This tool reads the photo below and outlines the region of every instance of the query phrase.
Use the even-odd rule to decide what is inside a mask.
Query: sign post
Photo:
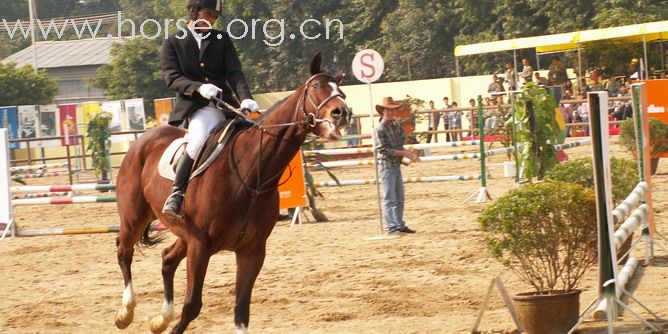
[[[372,87],[372,83],[378,80],[382,76],[384,69],[384,62],[382,56],[374,50],[368,49],[357,52],[352,63],[352,70],[355,77],[360,81],[366,83],[369,91],[370,113],[370,117],[372,132],[372,137],[373,157],[375,172],[377,196],[377,202],[379,214],[379,220],[380,236],[367,238],[365,240],[372,240],[391,239],[396,238],[385,234],[385,230],[383,224],[383,217],[381,205],[380,182],[379,178],[378,155],[376,148],[375,150],[376,140]]]

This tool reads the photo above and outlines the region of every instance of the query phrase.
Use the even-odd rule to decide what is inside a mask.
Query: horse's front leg
[[[246,334],[249,323],[250,302],[253,287],[256,279],[263,265],[265,257],[266,245],[263,244],[255,250],[251,252],[241,250],[236,252],[237,269],[236,278],[236,295],[235,318],[235,323],[237,330],[237,334]]]
[[[161,314],[152,319],[150,329],[153,334],[161,333],[166,330],[169,324],[175,317],[173,297],[173,292],[174,274],[180,263],[186,255],[187,246],[181,239],[177,239],[170,247],[164,249],[162,255],[162,271],[164,290],[164,299],[165,297]]]
[[[171,332],[173,334],[180,334],[184,333],[189,323],[199,315],[202,305],[202,290],[209,261],[211,255],[210,248],[208,244],[199,240],[194,239],[188,240],[187,251],[187,288],[180,321],[176,325]]]

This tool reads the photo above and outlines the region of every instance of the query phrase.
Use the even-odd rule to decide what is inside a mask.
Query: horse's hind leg
[[[117,205],[121,222],[119,234],[117,241],[117,253],[118,263],[122,272],[125,286],[122,299],[122,305],[115,315],[115,324],[119,329],[123,329],[127,327],[132,323],[134,316],[134,309],[136,304],[136,300],[132,284],[131,266],[134,252],[134,247],[147,227],[152,217],[152,213],[145,200],[141,197],[139,198],[131,192],[119,187],[117,194],[118,198]]]
[[[237,266],[236,283],[235,323],[237,330],[237,334],[246,334],[249,323],[250,302],[252,290],[256,279],[263,265],[265,254],[265,245],[262,245],[253,252],[236,251]]]
[[[151,322],[151,332],[156,334],[164,332],[169,324],[175,317],[173,298],[173,290],[174,274],[180,263],[186,255],[187,246],[181,239],[177,239],[174,244],[164,250],[162,254],[162,272],[165,298],[161,314],[153,318]]]
[[[181,319],[172,330],[171,334],[180,334],[184,333],[189,323],[199,315],[202,305],[202,289],[211,253],[208,245],[198,240],[192,239],[188,240],[187,251],[187,285],[186,294],[182,310]]]

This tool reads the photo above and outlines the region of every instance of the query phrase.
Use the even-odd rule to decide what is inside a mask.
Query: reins
[[[216,97],[214,101],[219,108],[222,107],[229,109],[243,119],[247,121],[260,130],[260,138],[258,154],[256,183],[255,188],[251,187],[244,181],[234,160],[234,147],[239,136],[235,136],[230,145],[228,160],[230,167],[234,172],[239,181],[251,195],[251,202],[242,221],[242,229],[236,242],[235,249],[245,236],[249,221],[250,216],[260,195],[277,189],[282,185],[289,181],[293,174],[292,168],[289,168],[289,176],[285,181],[274,186],[269,186],[280,178],[284,171],[282,171],[262,182],[261,174],[263,141],[265,134],[269,128],[286,127],[297,125],[305,125],[304,130],[309,131],[316,127],[318,123],[330,122],[329,120],[319,119],[317,116],[326,104],[337,97],[344,98],[340,93],[333,94],[328,97],[318,104],[315,100],[313,96],[308,94],[308,90],[312,81],[316,78],[322,76],[332,77],[326,74],[320,73],[312,76],[305,83],[294,113],[294,121],[286,123],[263,125],[259,122],[249,118],[244,111],[234,107]],[[306,102],[307,98],[314,108],[316,113],[306,111]],[[303,116],[303,120],[298,120],[298,116],[301,112]]]

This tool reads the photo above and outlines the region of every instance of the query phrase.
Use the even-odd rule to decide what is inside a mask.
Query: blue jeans
[[[382,201],[383,207],[383,215],[389,232],[390,231],[397,230],[403,227],[406,223],[403,221],[404,203],[404,186],[400,166],[390,168],[383,168],[381,171],[381,179],[383,199]]]

